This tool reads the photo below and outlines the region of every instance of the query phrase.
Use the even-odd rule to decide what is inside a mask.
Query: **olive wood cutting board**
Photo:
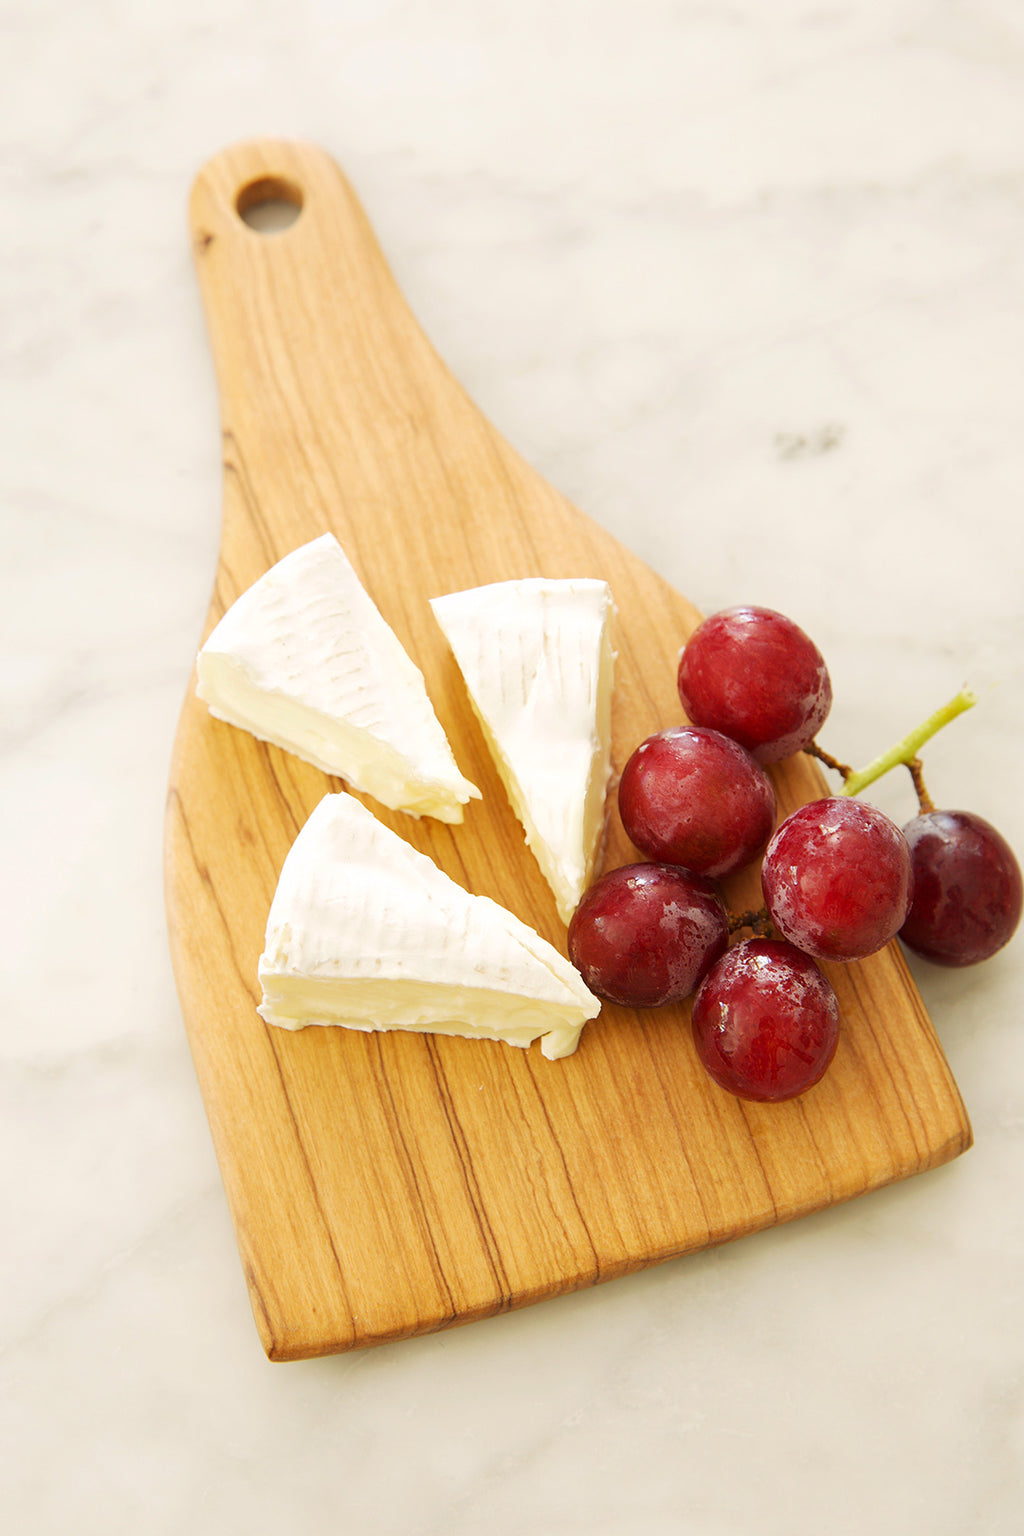
[[[164,857],[170,942],[181,1004],[261,1339],[271,1359],[310,1357],[413,1336],[539,1301],[803,1215],[945,1162],[970,1146],[970,1125],[949,1069],[897,945],[864,963],[826,967],[842,1006],[842,1041],[826,1079],[801,1099],[773,1106],[740,1102],[713,1085],[695,1060],[687,1005],[639,1012],[606,1005],[572,1057],[558,1061],[496,1042],[316,1027],[290,1034],[262,1023],[256,967],[278,874],[295,835],[324,793],[344,786],[301,761],[209,716],[192,682],[183,707],[170,774]],[[350,185],[326,153],[301,143],[258,141],[226,149],[200,171],[190,202],[191,234],[219,387],[223,438],[223,527],[206,633],[232,601],[282,555],[327,530],[335,532],[375,602],[419,666],[462,771],[484,791],[458,827],[388,812],[368,799],[373,812],[466,888],[500,901],[565,953],[566,932],[498,781],[428,598],[482,583],[527,576],[607,578],[619,610],[612,752],[617,770],[644,736],[683,719],[674,686],[678,649],[699,618],[693,605],[532,471],[479,412],[438,358],[406,306]],[[804,756],[771,770],[783,814],[824,790],[816,765]],[[241,215],[272,195],[301,208],[290,228],[260,234]],[[605,868],[635,859],[611,803]],[[756,871],[729,886],[732,905],[760,904]]]

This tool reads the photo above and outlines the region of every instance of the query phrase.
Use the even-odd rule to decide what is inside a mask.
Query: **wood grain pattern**
[[[258,1018],[256,969],[269,905],[287,848],[314,805],[338,781],[210,717],[189,686],[173,756],[166,822],[166,895],[172,954],[185,1020],[263,1346],[274,1360],[329,1353],[434,1330],[540,1300],[811,1212],[944,1162],[970,1145],[969,1120],[897,947],[863,964],[828,968],[844,1014],[839,1054],[825,1081],[801,1100],[777,1106],[746,1105],[718,1090],[695,1063],[685,1007],[638,1014],[607,1006],[572,1057],[556,1063],[497,1043],[324,1029],[279,1033]],[[499,436],[449,374],[409,313],[349,185],[328,155],[303,144],[260,142],[232,147],[204,167],[192,191],[191,232],[220,390],[224,452],[222,539],[207,631],[233,599],[286,551],[330,528],[337,534],[367,588],[421,668],[462,770],[484,791],[459,828],[372,809],[468,888],[503,902],[564,952],[565,930],[510,811],[427,598],[509,576],[598,576],[610,581],[620,613],[613,752],[618,767],[643,735],[681,718],[674,685],[676,651],[699,617],[686,600],[549,486]],[[303,203],[292,228],[266,236],[249,229],[237,212],[266,183]],[[784,811],[822,791],[816,767],[804,758],[772,771]],[[606,864],[634,857],[613,815]],[[756,896],[756,875],[746,874],[730,891],[745,906]]]

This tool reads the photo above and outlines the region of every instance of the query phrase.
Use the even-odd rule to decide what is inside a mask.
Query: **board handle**
[[[265,138],[237,143],[222,150],[203,165],[194,181],[189,202],[189,222],[196,259],[203,260],[225,246],[239,254],[272,262],[287,253],[294,258],[297,246],[342,245],[352,250],[366,245],[366,255],[379,260],[379,248],[353,190],[335,161],[318,146],[298,141]],[[252,213],[271,201],[292,206],[295,217],[286,227],[261,226]]]
[[[340,167],[323,149],[302,141],[259,139],[228,146],[205,163],[193,181],[187,217],[217,379],[223,443],[224,483],[220,573],[209,621],[281,554],[332,526],[355,556],[383,502],[383,488],[346,474],[344,497],[339,484],[339,464],[389,464],[409,433],[419,400],[409,403],[410,377],[427,391],[454,387],[409,310],[359,201]],[[288,204],[296,216],[285,228],[255,228],[245,217],[270,199]]]

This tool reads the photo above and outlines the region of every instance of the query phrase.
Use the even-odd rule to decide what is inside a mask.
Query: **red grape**
[[[755,938],[737,944],[716,963],[701,982],[693,1004],[693,1033],[698,1055],[712,1079],[735,1096],[757,1101],[781,1101],[801,1094],[820,1080],[833,1058],[838,1040],[839,1010],[834,991],[811,958],[785,941]]]
[[[717,879],[747,864],[765,848],[775,822],[776,798],[768,776],[743,747],[716,731],[684,726],[667,729],[644,740],[627,761],[620,780],[618,799],[623,826],[635,847],[652,859],[681,867]]]
[[[910,848],[900,829],[879,809],[848,797],[837,796],[815,801],[797,810],[780,825],[769,843],[762,866],[762,885],[771,920],[783,937],[813,956],[842,961],[862,958],[877,951],[896,935],[905,919],[911,897],[912,877]]]
[[[711,964],[724,952],[728,941],[728,920],[723,904],[709,882],[669,865],[641,863],[617,868],[604,875],[587,891],[573,916],[568,933],[568,954],[589,988],[603,999],[636,1007],[647,1007],[680,1000],[691,994]]]
[[[828,671],[819,649],[795,623],[774,610],[753,606],[741,606],[720,611],[700,623],[679,655],[678,680],[679,696],[690,721],[722,732],[748,749],[762,763],[774,763],[803,749],[812,741],[829,713],[833,695]]]
[[[1014,853],[1000,833],[978,814],[961,811],[931,811],[920,815],[903,828],[911,850],[914,878],[913,900],[899,936],[909,947],[931,961],[948,966],[967,966],[989,958],[1007,943],[1018,926],[1022,910],[1022,873]]]

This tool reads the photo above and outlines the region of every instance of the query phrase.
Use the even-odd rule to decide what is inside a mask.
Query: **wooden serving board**
[[[739,1102],[713,1085],[695,1061],[687,1007],[636,1012],[607,1005],[572,1057],[557,1062],[494,1042],[313,1028],[293,1034],[267,1027],[258,1016],[257,961],[277,876],[291,841],[323,793],[342,786],[295,758],[211,718],[189,687],[173,754],[166,822],[166,893],[171,947],[181,1003],[262,1342],[273,1360],[314,1356],[416,1335],[548,1298],[820,1209],[951,1159],[970,1145],[971,1130],[955,1084],[897,946],[863,964],[829,967],[844,1019],[837,1059],[823,1083],[799,1100],[770,1107]],[[507,445],[448,373],[406,307],[350,186],[327,154],[303,144],[264,141],[231,147],[202,169],[190,200],[191,234],[221,393],[224,475],[223,533],[207,631],[235,598],[284,553],[328,529],[336,533],[373,598],[419,665],[463,771],[484,791],[458,828],[371,808],[459,882],[506,905],[564,952],[566,934],[495,774],[427,599],[473,585],[525,575],[606,577],[620,609],[613,751],[617,768],[646,734],[682,719],[674,685],[677,650],[700,617],[690,603],[556,492]],[[803,757],[772,771],[783,813],[823,791],[816,767]],[[302,205],[298,220],[284,232],[257,234],[238,212],[270,192]],[[606,868],[635,859],[612,808]],[[758,901],[757,874],[748,872],[729,891],[744,907]]]

